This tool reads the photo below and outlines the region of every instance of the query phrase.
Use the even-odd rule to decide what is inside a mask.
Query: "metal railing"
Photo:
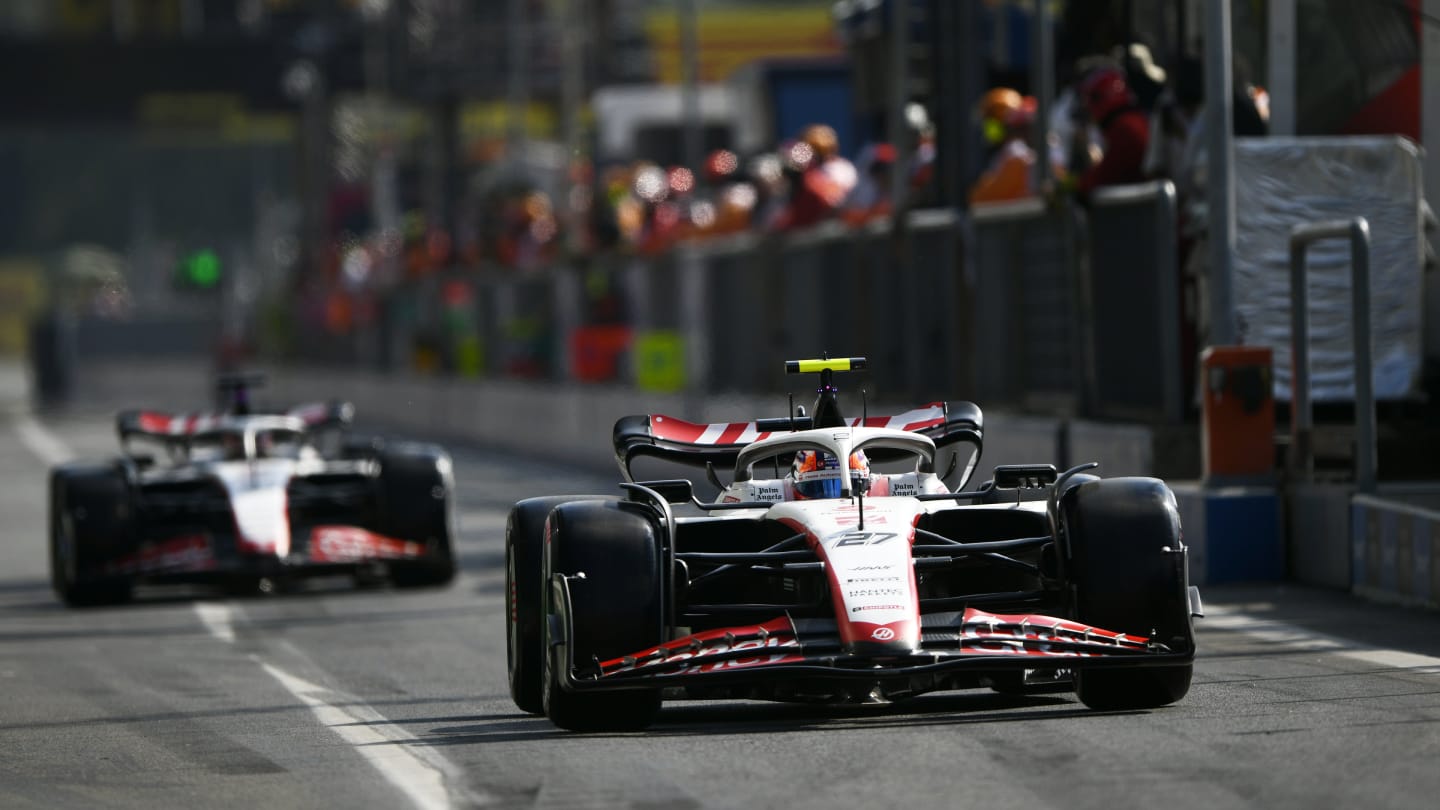
[[[1292,367],[1291,467],[1302,479],[1308,481],[1313,477],[1313,413],[1311,400],[1309,295],[1306,268],[1306,252],[1309,245],[1323,239],[1348,238],[1351,246],[1351,291],[1355,394],[1356,489],[1362,493],[1373,493],[1376,485],[1376,408],[1373,390],[1370,275],[1370,238],[1368,222],[1363,216],[1347,220],[1295,225],[1291,231],[1289,243],[1292,341]]]
[[[1050,206],[1039,198],[977,206],[972,210],[973,245],[969,256],[974,305],[972,326],[975,374],[975,398],[984,402],[1075,412],[1082,406],[1083,368],[1087,365],[1081,320],[1082,286],[1079,281],[1075,210],[1068,205]]]
[[[409,283],[388,295],[372,337],[341,339],[346,351],[323,356],[381,369],[401,368],[423,354],[439,373],[467,376],[650,385],[657,379],[695,395],[776,393],[784,383],[769,372],[784,359],[822,353],[865,354],[873,365],[862,385],[881,398],[967,397],[988,405],[1062,414],[1116,416],[1153,421],[1180,418],[1179,344],[1173,312],[1177,310],[1173,188],[1166,182],[1100,193],[1086,221],[1069,204],[1049,205],[1039,199],[977,207],[967,222],[949,210],[911,212],[897,235],[886,220],[854,228],[835,223],[784,236],[748,234],[685,245],[658,256],[611,255],[580,266],[552,266],[530,271],[458,271]],[[1086,273],[1082,222],[1088,222],[1094,268]],[[674,364],[672,371],[654,374],[653,363]],[[318,339],[302,349],[314,353],[328,344]]]
[[[963,397],[997,407],[1076,415],[1095,402],[1107,416],[1120,410],[1158,420],[1176,413],[1174,326],[1155,297],[1174,296],[1167,266],[1173,267],[1173,192],[1162,184],[1100,195],[1090,221],[1093,229],[1148,230],[1141,247],[1115,253],[1096,251],[1105,267],[1087,277],[1082,271],[1081,222],[1074,207],[1033,200],[978,208],[968,223],[951,210],[911,211],[896,234],[887,219],[852,228],[837,222],[787,235],[744,234],[712,241],[687,243],[658,256],[609,255],[578,265],[555,265],[524,271],[492,267],[453,270],[409,281],[381,295],[351,330],[335,332],[315,317],[315,302],[295,302],[295,360],[324,366],[389,371],[408,369],[459,377],[615,384],[695,395],[784,393],[784,381],[772,373],[784,359],[828,353],[869,356],[873,370],[856,383],[876,398],[909,401]],[[1126,297],[1112,314],[1117,290]],[[1138,395],[1124,385],[1147,384]]]
[[[1182,358],[1180,277],[1178,260],[1175,186],[1168,180],[1141,184],[1103,188],[1094,193],[1088,212],[1088,291],[1090,348],[1089,411],[1094,416],[1180,422],[1184,412],[1184,363],[1194,360]]]

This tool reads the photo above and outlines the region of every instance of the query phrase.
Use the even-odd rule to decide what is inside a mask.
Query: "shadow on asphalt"
[[[220,718],[302,712],[308,713],[310,709],[302,703],[292,702],[277,705],[193,711],[159,712],[130,715],[109,715],[86,718],[82,717],[59,720],[15,723],[0,723],[0,733],[22,730],[57,729],[92,726],[120,726],[205,718]],[[381,710],[385,707],[448,704],[461,704],[469,700],[469,696],[459,696],[393,699],[371,699],[359,701],[335,701],[329,704],[339,708],[357,707]],[[413,721],[386,723],[399,726],[408,725]],[[454,718],[461,721],[468,718]]]
[[[445,747],[527,741],[549,738],[674,737],[797,733],[821,730],[879,729],[1046,720],[1101,714],[1080,706],[1072,697],[1049,696],[1007,696],[984,692],[930,695],[901,703],[877,706],[780,704],[761,701],[735,701],[692,703],[678,701],[666,704],[654,725],[644,731],[607,734],[578,734],[557,729],[545,718],[517,713],[473,717],[466,725],[442,726],[417,735],[419,744]],[[410,719],[403,724],[412,727],[425,721]]]

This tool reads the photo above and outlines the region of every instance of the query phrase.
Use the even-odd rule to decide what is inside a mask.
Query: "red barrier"
[[[581,327],[573,330],[570,335],[569,346],[571,377],[580,382],[603,382],[619,380],[622,372],[621,360],[632,344],[632,331],[630,327],[617,325]]]

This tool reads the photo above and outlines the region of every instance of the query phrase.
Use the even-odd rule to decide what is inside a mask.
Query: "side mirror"
[[[693,485],[691,481],[684,479],[673,479],[671,480],[636,482],[641,485],[656,492],[670,504],[687,504],[693,501]],[[632,500],[637,493],[632,492]]]
[[[993,478],[995,489],[1041,489],[1054,483],[1058,478],[1056,468],[1049,464],[1033,464],[1031,465],[1000,465],[995,467]]]

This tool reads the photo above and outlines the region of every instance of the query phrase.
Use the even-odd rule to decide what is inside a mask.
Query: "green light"
[[[219,257],[214,251],[206,249],[195,252],[184,259],[183,264],[184,274],[189,283],[202,288],[211,288],[218,284],[221,274],[221,265]]]

